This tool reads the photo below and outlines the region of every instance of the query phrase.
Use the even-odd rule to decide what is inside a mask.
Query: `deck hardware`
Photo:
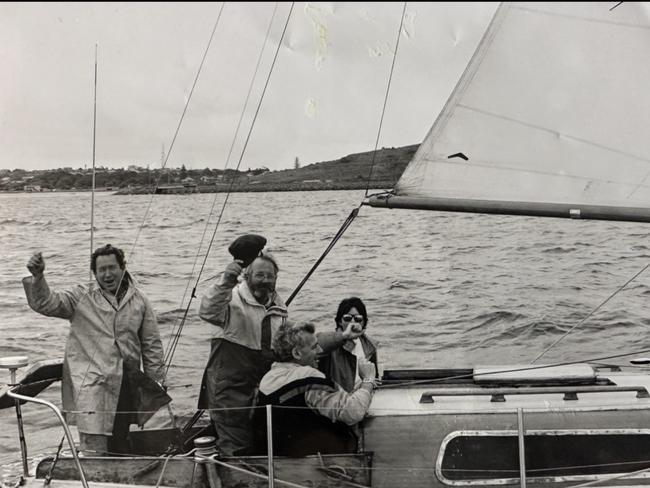
[[[194,459],[195,463],[204,465],[206,474],[210,488],[221,488],[221,481],[214,463],[209,462],[210,459],[219,454],[216,448],[216,439],[212,436],[205,436],[194,439],[195,451]],[[161,479],[159,479],[160,484]]]
[[[505,395],[537,395],[564,394],[564,400],[573,401],[578,400],[578,394],[595,393],[609,393],[636,392],[636,398],[650,398],[648,391],[644,386],[595,385],[594,385],[582,386],[564,387],[560,386],[546,387],[536,387],[516,388],[512,387],[504,388],[444,388],[423,392],[419,403],[424,404],[430,404],[435,402],[434,397],[469,396],[491,396],[490,402],[505,402]]]

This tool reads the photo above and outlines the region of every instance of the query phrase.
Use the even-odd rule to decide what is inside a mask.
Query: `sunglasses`
[[[354,320],[355,323],[361,323],[365,320],[364,319],[362,315],[354,315],[346,314],[341,317],[342,322],[348,323]]]

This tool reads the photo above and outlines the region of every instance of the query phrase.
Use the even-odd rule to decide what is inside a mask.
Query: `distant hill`
[[[418,144],[396,148],[384,148],[376,152],[370,151],[348,155],[340,159],[309,164],[299,168],[273,171],[263,167],[244,171],[213,169],[186,169],[184,164],[179,168],[151,169],[133,165],[123,168],[97,167],[95,174],[95,186],[98,191],[117,191],[118,194],[163,193],[224,192],[232,187],[233,192],[357,189],[374,188],[389,189],[393,187],[416,152]],[[65,167],[56,169],[27,171],[23,169],[0,170],[0,192],[26,191],[30,192],[51,191],[91,191],[93,182],[93,170],[85,167],[76,169]]]
[[[384,148],[376,152],[374,167],[372,164],[374,151],[351,154],[336,160],[313,163],[300,168],[266,172],[255,175],[239,175],[231,191],[286,191],[309,190],[365,189],[370,175],[370,188],[383,188],[388,189],[393,187],[414,155],[419,144],[396,148]],[[200,192],[228,190],[229,182],[224,181],[214,185],[197,187]],[[369,174],[372,166],[372,175]]]

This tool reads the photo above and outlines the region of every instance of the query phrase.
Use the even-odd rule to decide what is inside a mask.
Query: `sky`
[[[465,68],[496,9],[496,3],[407,3],[381,132],[379,126],[404,3],[294,3],[218,3],[147,2],[143,3],[40,3],[18,2],[0,5],[0,169],[45,169],[92,166],[95,49],[97,53],[97,97],[95,158],[97,166],[122,167],[132,164],[160,168],[163,145],[168,156],[167,166],[210,169],[266,167],[273,170],[293,167],[297,157],[302,166],[373,149],[379,133],[378,147],[397,147],[421,142]],[[191,97],[191,90],[213,29],[214,35]],[[286,32],[278,50],[278,44],[286,23]]]

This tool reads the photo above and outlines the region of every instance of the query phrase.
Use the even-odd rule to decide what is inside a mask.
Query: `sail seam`
[[[472,166],[477,167],[481,167],[493,169],[506,170],[514,172],[532,174],[537,174],[547,176],[555,176],[583,181],[615,184],[634,187],[635,191],[640,188],[646,188],[650,189],[650,186],[636,183],[605,179],[562,173],[550,172],[539,170],[501,165],[477,162],[473,159]],[[462,166],[463,163],[456,162],[443,159],[436,159],[429,162],[442,165],[455,165]]]
[[[620,22],[609,20],[582,17],[575,15],[563,14],[532,8],[517,6],[512,5],[511,8],[522,11],[550,16],[563,18],[585,22],[605,24],[623,27],[638,28],[645,30],[650,30],[650,26],[636,24],[632,24],[625,22]],[[603,5],[603,9],[607,9],[609,14],[609,9]]]
[[[569,139],[578,142],[595,147],[606,150],[613,153],[636,159],[650,164],[650,159],[607,146],[600,144],[565,133],[563,133],[541,126],[510,117],[463,104],[459,104],[456,106],[472,111],[518,124],[524,126],[532,128]]]

